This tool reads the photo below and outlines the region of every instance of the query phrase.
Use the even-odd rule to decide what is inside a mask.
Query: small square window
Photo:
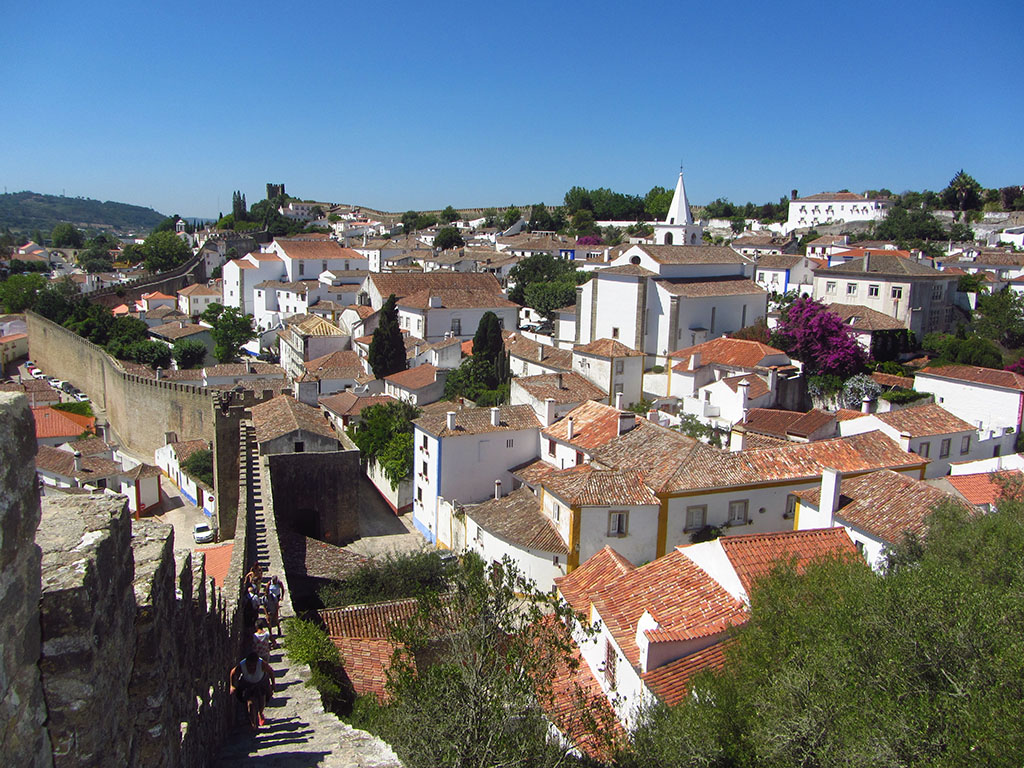
[[[878,297],[880,293],[880,286],[876,284],[877,285],[868,285],[868,297]]]
[[[970,443],[971,439],[970,435],[962,436],[960,451],[961,455],[967,454],[970,450]]]
[[[425,479],[428,475],[428,465],[426,461],[422,462],[422,467],[421,474]]]
[[[919,446],[917,453],[924,458],[928,458],[930,453],[930,442],[922,442]]]
[[[858,286],[857,283],[847,283],[846,292],[848,296],[853,296],[857,295]]]
[[[837,287],[837,283],[834,281],[827,281],[826,284],[826,294],[835,294]]]
[[[548,441],[548,456],[555,456],[556,452],[556,442],[550,438]]]
[[[686,523],[685,530],[694,530],[703,528],[706,523],[706,513],[707,509],[706,505],[700,505],[687,507],[686,514]]]
[[[608,535],[614,537],[623,537],[627,535],[628,531],[628,512],[622,511],[614,511],[609,513]]]
[[[613,327],[612,330],[612,338],[614,339],[618,339],[619,337],[619,328],[617,327]]]
[[[902,299],[902,287],[897,286],[891,289],[891,297],[894,299]]]
[[[739,525],[746,524],[748,517],[748,500],[737,500],[729,502],[729,525]]]
[[[951,438],[941,439],[940,446],[940,457],[943,458],[950,456]]]
[[[304,441],[298,441],[294,443],[294,453],[300,453],[304,452]]]

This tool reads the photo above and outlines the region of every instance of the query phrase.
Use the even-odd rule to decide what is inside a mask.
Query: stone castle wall
[[[172,270],[89,292],[85,295],[90,301],[111,308],[139,300],[144,293],[159,292],[174,296],[177,291],[195,282],[202,282],[206,280],[204,255],[200,251],[183,264]]]
[[[266,457],[270,482],[268,493],[272,500],[277,523],[304,535],[342,546],[358,537],[358,512],[360,504],[360,479],[362,475],[358,450],[289,454],[273,454]]]
[[[34,544],[40,511],[33,458],[36,452],[35,432],[27,398],[21,394],[0,393],[0,753],[11,766],[48,766],[52,764],[50,740],[44,726],[47,716],[38,664],[41,649],[39,605],[41,570],[40,549]]]
[[[127,373],[117,361],[100,348],[67,329],[31,312],[26,312],[26,319],[29,335],[30,355],[47,373],[72,382],[84,391],[97,406],[106,412],[107,418],[119,441],[128,448],[150,455],[163,444],[163,432],[173,431],[182,439],[214,440],[213,390],[183,383],[150,379]]]

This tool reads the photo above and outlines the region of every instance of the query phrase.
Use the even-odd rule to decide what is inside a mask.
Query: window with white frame
[[[560,522],[560,504],[554,503],[552,507],[552,520],[556,523]]]
[[[902,297],[903,290],[901,286],[894,286],[891,290],[891,299],[901,299]]]
[[[837,287],[837,283],[834,281],[826,281],[826,294],[835,294]]]
[[[627,535],[628,531],[628,511],[613,511],[609,512],[608,525],[608,535],[612,537],[623,537]]]
[[[729,517],[728,521],[730,525],[739,525],[746,524],[748,517],[748,512],[749,502],[745,498],[744,500],[734,500],[729,502]]]
[[[878,297],[880,294],[880,287],[878,284],[868,285],[868,297]]]
[[[848,296],[853,296],[857,295],[858,284],[853,282],[848,282],[846,288],[846,292]]]
[[[707,509],[706,505],[695,505],[693,506],[688,506],[686,510],[686,521],[685,530],[694,530],[703,528],[706,523],[706,517]]]

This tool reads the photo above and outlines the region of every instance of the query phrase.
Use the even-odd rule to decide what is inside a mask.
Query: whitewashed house
[[[819,225],[841,222],[868,221],[879,221],[885,219],[893,202],[886,198],[872,198],[848,192],[814,194],[806,197],[798,198],[794,193],[789,203],[789,215],[783,231],[787,233],[800,228],[812,228]]]

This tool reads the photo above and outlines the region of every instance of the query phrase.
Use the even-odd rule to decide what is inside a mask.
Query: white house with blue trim
[[[813,269],[820,265],[807,256],[788,254],[767,254],[760,257],[755,267],[755,282],[770,293],[784,293],[791,291],[811,294],[813,290]]]
[[[207,441],[199,439],[195,440],[178,441],[175,433],[169,431],[165,436],[166,443],[155,451],[155,463],[160,469],[178,488],[181,494],[189,503],[200,508],[207,517],[213,517],[216,512],[216,502],[213,490],[187,473],[181,466],[188,457],[200,450],[210,450],[210,445]]]

